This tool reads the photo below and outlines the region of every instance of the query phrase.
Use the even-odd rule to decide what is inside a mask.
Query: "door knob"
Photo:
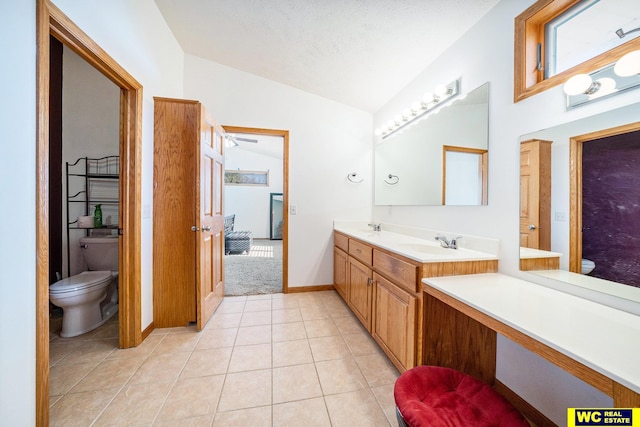
[[[202,229],[203,232],[207,231],[211,231],[211,227],[209,226],[203,226]]]
[[[536,228],[536,226],[532,224],[528,226],[528,229],[531,230],[535,230]]]
[[[191,227],[191,231],[195,231],[193,232],[199,231],[199,228],[198,227],[194,225],[194,226]]]

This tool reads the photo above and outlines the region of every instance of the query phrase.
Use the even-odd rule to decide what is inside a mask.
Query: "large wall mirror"
[[[375,205],[487,205],[488,113],[489,82],[462,97],[384,138],[375,148]]]
[[[640,301],[640,102],[530,134],[521,137],[520,266],[521,270],[635,301]]]

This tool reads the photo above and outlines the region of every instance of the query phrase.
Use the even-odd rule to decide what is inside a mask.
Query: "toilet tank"
[[[98,271],[104,271],[109,270],[114,271],[118,271],[118,236],[110,237],[84,237],[79,239],[82,255],[87,265],[89,270]]]

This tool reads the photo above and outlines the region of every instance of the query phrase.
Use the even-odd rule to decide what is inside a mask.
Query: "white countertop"
[[[335,223],[334,230],[373,245],[422,263],[451,262],[486,260],[498,260],[497,254],[468,249],[463,247],[464,243],[460,243],[458,249],[442,248],[435,239],[427,239],[387,230],[383,227],[382,231],[374,231],[364,223],[351,222]],[[428,234],[430,230],[423,229],[419,232]],[[434,238],[437,232],[433,232]]]
[[[498,273],[431,278],[423,279],[423,283],[435,288],[570,357],[640,394],[640,317],[632,314],[536,284]]]
[[[558,258],[563,255],[560,253],[530,248],[524,247],[520,247],[520,259],[547,258]]]

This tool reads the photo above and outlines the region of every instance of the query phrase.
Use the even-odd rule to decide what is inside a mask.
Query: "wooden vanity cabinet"
[[[345,301],[348,301],[348,256],[346,252],[340,249],[336,246],[334,249],[334,286],[336,290]]]
[[[372,326],[372,322],[373,280],[371,267],[366,265],[352,257],[349,257],[348,305],[370,333]]]

